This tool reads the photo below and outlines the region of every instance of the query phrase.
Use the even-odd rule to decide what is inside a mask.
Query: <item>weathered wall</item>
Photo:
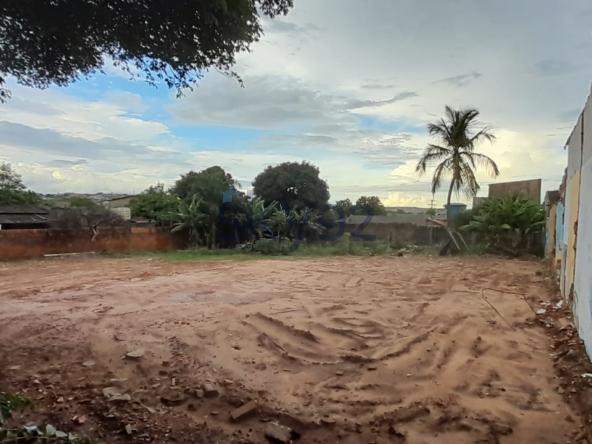
[[[100,235],[93,241],[89,233],[75,233],[68,231],[57,231],[44,229],[10,230],[0,230],[0,259],[15,259],[41,257],[46,254],[81,252],[100,252],[159,251],[182,248],[184,244],[184,238],[165,232],[160,232],[150,228],[146,229],[118,232]]]
[[[553,204],[548,210],[546,225],[545,246],[545,257],[555,257],[556,239],[557,210],[557,205]]]
[[[573,280],[574,288],[574,311],[580,336],[584,340],[589,356],[592,356],[592,100],[590,96],[583,113],[583,145],[582,149],[579,194],[579,201],[577,223],[577,235],[576,239],[577,245],[575,252],[575,271]]]
[[[367,225],[346,224],[345,231],[351,233],[352,239],[379,240],[387,241],[394,246],[403,246],[411,244],[420,245],[427,245],[440,243],[448,239],[445,230],[440,227],[433,227],[417,225],[409,223],[379,223],[375,224],[371,223]]]
[[[501,197],[505,195],[511,195],[520,194],[540,204],[541,198],[541,179],[535,179],[533,180],[528,180],[508,182],[492,184],[489,185],[489,192],[488,196],[491,198]]]
[[[583,126],[582,115],[580,115],[576,125],[568,141],[568,161],[565,197],[564,228],[564,237],[566,245],[564,253],[565,260],[562,263],[562,271],[563,279],[561,291],[564,297],[569,297],[571,294],[575,271],[576,244],[577,232],[577,225],[580,197],[580,175],[582,156],[582,132]]]

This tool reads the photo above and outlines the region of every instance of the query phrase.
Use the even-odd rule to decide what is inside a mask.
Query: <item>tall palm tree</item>
[[[454,110],[447,105],[445,109],[446,117],[437,122],[428,124],[428,130],[430,135],[438,137],[441,141],[441,145],[429,144],[426,148],[422,157],[418,162],[416,170],[420,175],[426,172],[427,167],[434,163],[439,162],[435,168],[432,180],[432,194],[440,188],[444,176],[449,174],[451,178],[447,199],[447,205],[450,205],[453,190],[458,194],[463,189],[468,196],[475,196],[480,188],[475,176],[474,170],[478,164],[483,165],[493,177],[499,176],[499,169],[495,162],[489,157],[483,154],[475,152],[475,144],[484,139],[492,142],[495,138],[488,128],[477,129],[479,112],[475,109]]]

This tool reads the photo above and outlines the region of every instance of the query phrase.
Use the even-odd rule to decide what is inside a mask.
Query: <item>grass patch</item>
[[[251,260],[261,258],[261,255],[255,253],[245,252],[244,250],[232,249],[215,249],[211,250],[205,249],[188,249],[186,250],[181,250],[154,252],[137,252],[110,254],[110,256],[119,257],[143,257],[163,259],[163,260],[179,262],[180,261],[220,261],[231,260],[236,261]]]
[[[272,239],[263,239],[257,242],[252,250],[250,246],[243,249],[217,249],[209,250],[204,248],[159,252],[143,252],[110,254],[116,257],[153,257],[168,261],[242,261],[269,258],[280,259],[341,256],[391,256],[414,255],[433,255],[435,250],[429,247],[408,246],[403,248],[397,247],[391,247],[386,241],[365,241],[351,240],[347,235],[334,242],[318,242],[312,243],[284,241],[279,242]]]

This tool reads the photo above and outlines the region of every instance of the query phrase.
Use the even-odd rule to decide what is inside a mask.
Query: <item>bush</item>
[[[537,254],[541,253],[542,235],[545,224],[545,212],[543,207],[536,202],[517,196],[506,196],[499,198],[489,199],[480,206],[469,223],[461,227],[461,230],[476,233],[479,239],[485,242],[487,249],[494,253],[501,253],[516,256],[527,253]]]
[[[253,247],[253,251],[266,255],[286,255],[290,254],[293,250],[293,245],[291,241],[285,240],[281,240],[265,238],[261,238],[254,243]]]

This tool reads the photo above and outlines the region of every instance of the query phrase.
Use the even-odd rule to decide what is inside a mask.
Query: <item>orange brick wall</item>
[[[183,248],[185,244],[183,237],[160,231],[150,227],[123,232],[101,234],[92,242],[90,233],[75,233],[68,231],[56,231],[45,229],[0,230],[0,259],[15,259],[41,257],[46,254],[81,252],[120,252],[143,251],[162,251]]]

